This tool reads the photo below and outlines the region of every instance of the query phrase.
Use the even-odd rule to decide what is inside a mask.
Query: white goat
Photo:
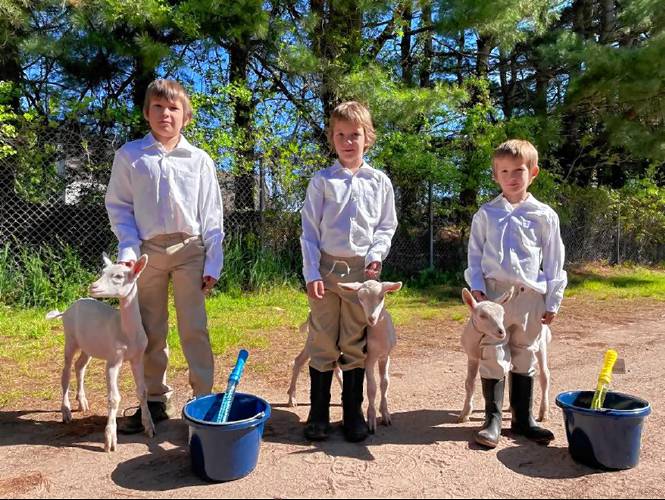
[[[105,303],[89,298],[78,299],[63,313],[52,311],[47,314],[47,319],[62,317],[65,337],[64,364],[61,381],[63,393],[61,410],[63,422],[68,423],[73,419],[69,399],[69,386],[72,362],[75,354],[82,351],[75,364],[77,380],[77,398],[80,411],[87,411],[89,407],[84,391],[84,374],[91,357],[106,360],[106,374],[108,393],[108,419],[105,431],[105,451],[115,451],[117,446],[116,417],[120,401],[118,386],[118,376],[123,360],[129,360],[131,367],[141,408],[142,423],[148,436],[153,437],[155,430],[147,404],[147,389],[145,384],[143,358],[147,342],[147,337],[142,324],[139,307],[136,281],[148,262],[148,255],[142,255],[131,268],[121,264],[115,264],[104,254],[105,267],[100,278],[89,286],[89,292],[92,297],[103,298],[118,298],[120,302],[119,311]]]
[[[367,420],[370,431],[374,432],[376,428],[376,415],[375,402],[377,387],[375,379],[375,367],[378,361],[381,384],[381,394],[380,411],[384,425],[391,425],[391,417],[388,409],[387,396],[389,385],[389,356],[391,351],[396,344],[396,336],[392,319],[389,313],[384,307],[385,293],[397,291],[402,287],[402,282],[380,282],[369,280],[364,282],[340,283],[339,287],[345,290],[356,292],[360,303],[363,308],[368,325],[367,330],[367,355],[365,363],[368,401]],[[302,366],[306,363],[310,356],[308,349],[310,339],[308,335],[308,340],[305,346],[294,362],[291,384],[288,391],[289,397],[289,405],[295,406],[295,396],[297,379]],[[338,367],[336,367],[336,375],[340,381]]]
[[[495,302],[489,300],[477,302],[469,291],[465,288],[462,293],[463,299],[471,311],[471,316],[464,329],[461,339],[461,343],[467,356],[467,376],[465,382],[465,399],[463,409],[459,417],[459,422],[467,421],[472,410],[472,400],[475,388],[475,381],[478,373],[481,354],[481,346],[501,346],[505,349],[509,349],[504,324],[504,311],[503,304],[507,303],[513,296],[514,290],[510,289],[501,296]],[[538,340],[538,349],[536,356],[539,366],[539,379],[542,395],[538,421],[546,421],[549,416],[549,386],[550,374],[547,363],[547,346],[551,339],[550,327],[544,326]]]

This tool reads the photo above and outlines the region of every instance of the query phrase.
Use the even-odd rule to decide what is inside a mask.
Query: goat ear
[[[384,293],[389,292],[395,292],[401,289],[402,287],[402,282],[383,282],[382,285]]]
[[[144,253],[134,264],[132,271],[135,280],[142,273],[146,266],[148,262],[148,256]]]
[[[512,287],[508,290],[498,298],[495,302],[502,305],[512,299],[514,292],[514,287]]]
[[[462,292],[462,296],[464,303],[472,310],[476,308],[477,302],[471,293],[467,288],[463,288]]]
[[[352,291],[356,291],[360,289],[362,287],[363,283],[357,282],[353,282],[349,283],[338,283],[338,287],[345,290]]]
[[[103,252],[102,259],[103,257],[104,266],[107,267],[111,265],[113,265],[113,263],[106,252]]]

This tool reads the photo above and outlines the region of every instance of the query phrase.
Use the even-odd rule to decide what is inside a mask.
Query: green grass
[[[665,269],[651,269],[638,266],[622,266],[608,267],[587,265],[569,272],[569,283],[565,296],[583,295],[605,300],[620,299],[632,299],[642,297],[646,298],[665,299]]]
[[[58,397],[59,387],[50,387],[53,375],[61,370],[63,341],[61,322],[57,320],[50,322],[44,319],[46,309],[26,308],[0,305],[0,364],[3,368],[3,376],[0,382],[0,408],[27,396],[51,398]],[[218,355],[233,354],[240,347],[262,350],[271,348],[271,337],[278,329],[295,329],[307,318],[308,306],[305,293],[297,287],[285,285],[250,293],[218,293],[208,300],[209,329],[214,353]],[[626,266],[618,267],[585,266],[568,272],[570,284],[565,296],[579,296],[606,300],[635,299],[647,297],[665,301],[665,270]],[[444,319],[463,322],[468,314],[460,296],[462,283],[452,282],[417,288],[407,284],[400,292],[390,295],[387,302],[396,324],[403,326],[414,325],[421,321]],[[169,325],[170,365],[172,372],[186,369],[186,363],[178,341],[176,315],[171,304]],[[30,380],[30,387],[18,392],[17,385],[19,380]],[[13,377],[8,377],[5,367],[12,367]],[[103,368],[92,365],[92,371],[101,373]],[[98,383],[103,388],[103,376]],[[127,380],[127,387],[131,387],[131,381]]]

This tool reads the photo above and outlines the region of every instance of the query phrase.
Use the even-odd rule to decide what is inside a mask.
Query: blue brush
[[[228,418],[235,394],[236,388],[242,375],[246,361],[249,353],[246,350],[242,349],[239,353],[236,363],[229,377],[227,387],[218,413],[215,420],[216,423],[226,423]]]

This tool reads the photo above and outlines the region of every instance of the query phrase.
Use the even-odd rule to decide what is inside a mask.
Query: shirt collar
[[[348,171],[340,162],[339,160],[336,160],[332,167],[332,173],[336,173],[340,171]],[[363,162],[360,167],[359,171],[364,168],[366,169],[370,167],[369,166],[363,159]]]
[[[513,209],[513,205],[504,197],[502,193],[501,193],[490,202],[491,205],[499,206],[503,206],[508,208]],[[534,205],[538,202],[531,193],[527,193],[527,197],[519,204],[516,206],[527,205]]]
[[[178,143],[174,149],[168,153],[172,154],[176,154],[180,156],[191,156],[194,151],[194,148],[185,137],[181,135]],[[156,148],[163,150],[163,148],[159,142],[150,131],[142,140],[142,149],[147,150],[147,149]]]

